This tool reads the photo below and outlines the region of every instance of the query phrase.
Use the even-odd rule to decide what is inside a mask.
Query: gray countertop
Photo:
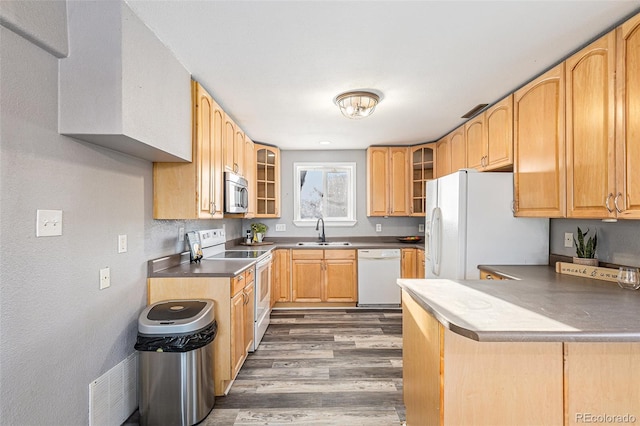
[[[232,277],[255,264],[255,260],[202,260],[198,263],[190,263],[188,252],[181,253],[148,261],[148,278],[169,277]],[[415,248],[424,249],[424,243],[410,244],[398,242],[386,242],[345,239],[352,243],[348,246],[299,246],[295,244],[301,239],[285,239],[270,245],[249,246],[228,244],[226,248],[230,250],[245,250],[250,249],[270,250],[278,248],[307,250],[308,249],[369,249],[380,248],[384,249],[391,248]]]
[[[556,274],[552,266],[483,266],[482,269],[516,279],[512,280],[449,280],[401,279],[397,282],[427,311],[453,332],[478,341],[566,341],[635,342],[640,341],[640,291],[620,289],[616,283],[572,276]]]

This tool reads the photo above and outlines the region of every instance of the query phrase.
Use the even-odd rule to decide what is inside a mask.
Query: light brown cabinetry
[[[410,212],[410,216],[425,216],[426,202],[426,193],[427,181],[434,178],[434,144],[425,144],[416,146],[410,148],[411,187]]]
[[[563,344],[559,342],[478,342],[459,335],[445,328],[412,299],[410,295],[403,290],[403,385],[407,424],[452,425],[470,424],[505,425],[562,425],[564,420],[563,403]]]
[[[256,162],[256,191],[255,195],[256,203],[256,212],[255,217],[272,218],[280,217],[280,152],[278,148],[259,144],[255,144]]]
[[[249,196],[247,211],[244,216],[245,219],[254,218],[256,213],[256,205],[257,201],[256,192],[257,185],[256,176],[256,157],[255,144],[249,137],[245,135],[244,142],[244,153],[245,177],[247,181]]]
[[[516,216],[545,217],[563,217],[565,213],[565,183],[566,179],[565,160],[565,130],[564,126],[565,104],[564,63],[553,68],[514,93],[514,207]]]
[[[436,178],[444,176],[451,172],[451,157],[449,149],[449,136],[447,135],[441,139],[436,143],[435,150],[435,162]]]
[[[464,126],[462,126],[450,133],[449,142],[449,150],[451,157],[451,172],[455,172],[463,168],[467,168],[466,161],[466,142],[465,137]]]
[[[218,332],[214,342],[214,377],[215,395],[225,395],[247,356],[247,349],[251,344],[253,333],[249,326],[253,327],[254,297],[254,276],[252,270],[248,270],[234,277],[230,278],[220,277],[154,278],[148,278],[148,303],[152,304],[162,300],[179,299],[196,299],[203,298],[215,300],[215,317],[218,327]]]
[[[292,302],[305,302],[309,303],[326,302],[357,302],[357,275],[356,250],[339,250],[335,249],[329,250],[297,250],[293,249],[291,255]]]
[[[619,218],[634,219],[640,219],[640,77],[640,13],[631,18],[616,29],[617,41],[616,92],[616,191],[615,200],[619,202],[615,208]]]
[[[367,152],[367,216],[409,216],[409,172],[408,147],[368,147]]]
[[[480,115],[472,119],[465,124],[465,133],[467,148],[467,167],[476,169],[480,171],[486,171],[511,168],[513,164],[513,96],[509,95],[489,108]]]
[[[402,248],[401,251],[401,278],[417,278],[417,248]]]
[[[421,249],[417,249],[417,265],[416,278],[425,278],[426,273],[425,254],[425,250]]]
[[[276,249],[274,252],[272,282],[272,305],[278,302],[291,302],[291,270],[290,266],[291,258],[291,249]]]
[[[154,163],[153,168],[154,186],[153,184],[154,197],[153,214],[155,219],[207,219],[223,217],[223,195],[222,150],[225,113],[200,84],[192,80],[193,118],[193,161],[189,163]]]
[[[611,32],[575,54],[566,60],[566,109],[567,217],[594,218],[615,217],[614,199],[616,195],[615,172],[615,32]]]
[[[244,177],[244,133],[240,127],[227,115],[225,115],[223,152],[223,166],[226,171],[231,171]]]

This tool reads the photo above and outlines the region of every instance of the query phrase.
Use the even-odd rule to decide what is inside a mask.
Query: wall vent
[[[89,426],[120,426],[134,412],[138,405],[137,399],[138,379],[138,357],[136,351],[94,381],[89,386],[89,397],[90,401],[89,414]]]
[[[487,104],[479,104],[476,106],[461,117],[462,118],[470,118],[477,114],[489,105]]]

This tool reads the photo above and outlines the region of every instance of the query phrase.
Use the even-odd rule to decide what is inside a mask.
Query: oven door
[[[255,321],[254,344],[254,350],[257,348],[264,335],[269,324],[271,309],[271,300],[270,293],[271,273],[272,255],[268,254],[267,256],[258,262],[256,266],[255,285]]]

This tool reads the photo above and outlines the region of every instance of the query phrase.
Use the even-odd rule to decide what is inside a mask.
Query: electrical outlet
[[[382,225],[380,224],[376,224],[376,232],[382,232]]]
[[[104,268],[100,269],[100,290],[110,287],[110,270],[107,266],[107,268]]]
[[[180,227],[179,229],[179,233],[178,240],[180,242],[184,242],[185,234],[185,229],[184,227]]]
[[[280,232],[286,231],[286,224],[276,224],[275,229],[275,231]]]
[[[127,236],[128,235],[124,234],[122,235],[118,235],[118,253],[123,253],[127,252],[128,246],[127,240]]]
[[[571,248],[569,247],[573,247],[573,233],[565,233],[564,236],[564,247]]]
[[[425,225],[423,224],[419,224],[418,227],[418,232],[425,232]]]

